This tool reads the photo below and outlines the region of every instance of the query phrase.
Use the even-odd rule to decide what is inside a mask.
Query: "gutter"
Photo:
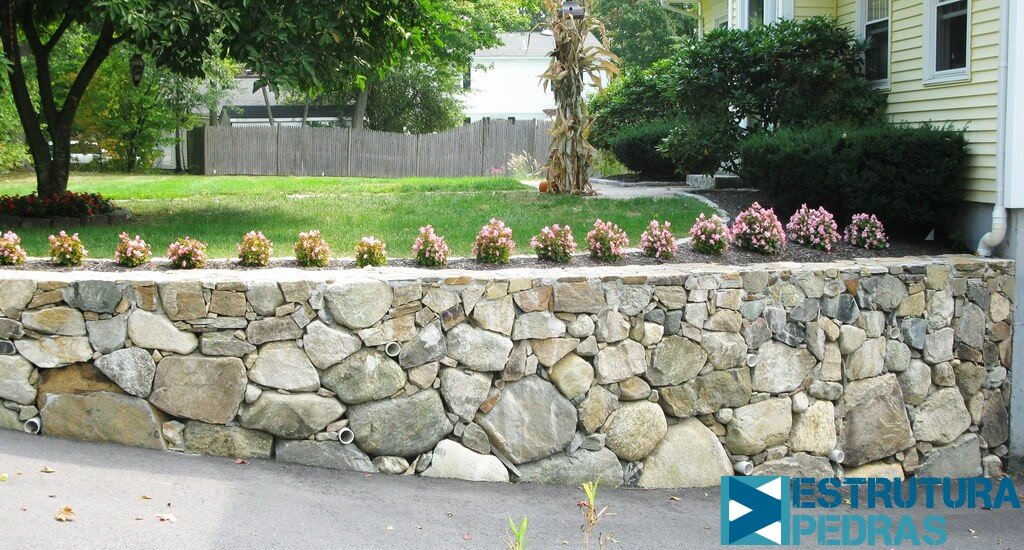
[[[1010,1],[1000,2],[1000,42],[998,76],[997,125],[996,191],[996,198],[993,209],[991,230],[982,237],[977,248],[977,255],[991,257],[996,249],[1006,238],[1008,214],[1005,202],[1007,145],[1006,141],[1009,91],[1008,72],[1008,61],[1010,37]]]

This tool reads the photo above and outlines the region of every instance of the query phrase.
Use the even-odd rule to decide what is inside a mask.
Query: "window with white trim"
[[[938,83],[965,80],[969,78],[970,53],[970,0],[926,0],[925,4],[926,10],[925,15],[926,25],[924,69],[926,82]]]
[[[862,0],[862,36],[867,44],[865,55],[865,76],[868,80],[880,85],[887,85],[889,77],[890,5],[890,0]]]

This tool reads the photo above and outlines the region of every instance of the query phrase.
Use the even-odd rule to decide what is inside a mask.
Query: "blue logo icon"
[[[790,541],[790,480],[786,477],[770,477],[764,476],[742,477],[723,477],[721,496],[721,544],[726,545],[788,545]]]

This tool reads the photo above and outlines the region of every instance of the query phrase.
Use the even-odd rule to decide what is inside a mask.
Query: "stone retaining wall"
[[[255,457],[359,471],[496,481],[517,480],[571,484],[599,478],[604,484],[672,487],[716,485],[738,462],[750,461],[757,475],[966,476],[1000,473],[1007,451],[1013,267],[1009,262],[952,256],[799,266],[795,264],[746,267],[673,266],[466,272],[391,269],[337,272],[286,270],[107,274],[0,272],[0,426],[16,430],[39,413],[43,434],[231,457]],[[836,448],[846,453],[843,465],[828,459]]]

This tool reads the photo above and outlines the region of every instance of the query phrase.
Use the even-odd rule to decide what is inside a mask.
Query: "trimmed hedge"
[[[678,167],[676,163],[664,156],[659,149],[664,140],[678,125],[678,121],[672,120],[662,120],[644,123],[620,130],[607,139],[610,149],[618,160],[631,171],[648,176],[672,177],[676,172]]]
[[[963,196],[962,186],[967,157],[967,145],[962,132],[949,128],[882,124],[855,128],[825,125],[805,129],[795,128],[782,129],[772,134],[752,135],[740,144],[740,174],[744,180],[768,192],[783,210],[796,210],[802,203],[824,206],[842,219],[859,212],[875,213],[885,224],[890,233],[915,238],[923,237],[932,229],[940,226],[953,215]]]

